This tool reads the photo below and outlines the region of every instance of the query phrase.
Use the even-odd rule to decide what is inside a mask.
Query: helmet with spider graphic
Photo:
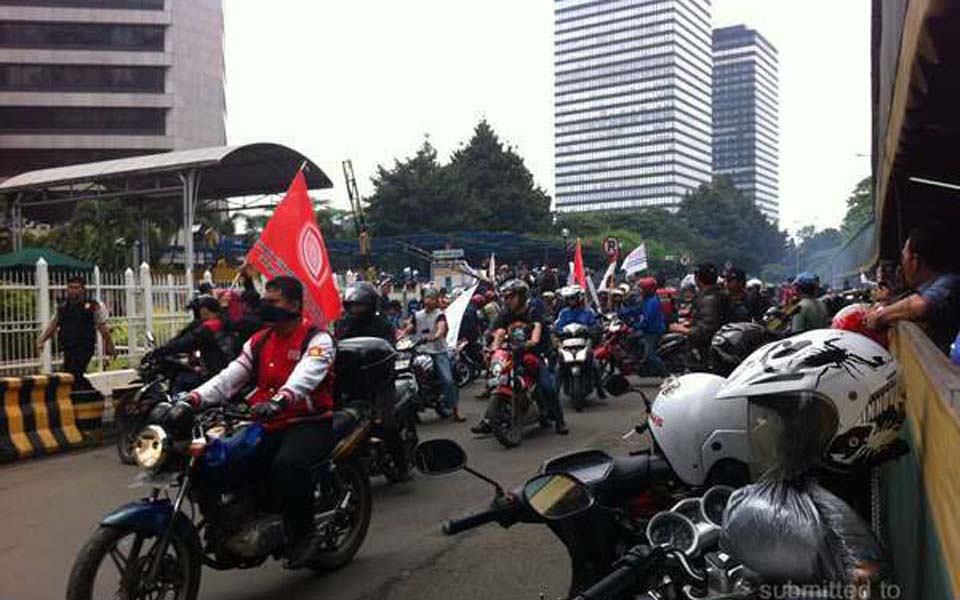
[[[810,331],[766,345],[752,353],[730,376],[717,395],[718,399],[744,398],[747,404],[747,434],[751,466],[756,474],[774,469],[789,474],[802,472],[826,458],[832,462],[850,464],[891,441],[888,431],[898,425],[896,401],[897,363],[882,346],[860,334],[843,330],[822,329]]]

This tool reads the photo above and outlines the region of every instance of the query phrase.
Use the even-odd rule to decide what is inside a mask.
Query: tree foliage
[[[448,164],[440,164],[436,150],[427,139],[414,156],[404,161],[396,161],[391,169],[380,166],[373,180],[374,193],[367,201],[367,213],[375,235],[394,235],[425,232],[444,232],[475,230],[530,232],[547,231],[550,223],[549,213],[550,199],[542,189],[536,186],[521,157],[511,147],[505,147],[488,123],[481,120],[468,143],[455,153]]]
[[[846,201],[847,211],[841,225],[841,230],[845,237],[849,238],[855,234],[868,222],[873,220],[875,206],[872,176],[867,176],[856,184]]]

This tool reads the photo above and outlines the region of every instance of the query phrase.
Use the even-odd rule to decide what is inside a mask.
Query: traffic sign
[[[459,259],[464,257],[464,249],[445,249],[443,250],[436,250],[432,251],[431,256],[434,261],[441,261]]]
[[[691,264],[692,260],[691,256],[688,254],[684,254],[681,256],[680,263],[684,266],[688,266]]]
[[[612,237],[606,237],[603,241],[603,247],[608,257],[612,260],[617,258],[619,254],[620,248],[619,242],[616,238]]]

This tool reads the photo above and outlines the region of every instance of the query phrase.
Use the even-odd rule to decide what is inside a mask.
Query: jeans
[[[564,416],[555,384],[553,375],[542,357],[538,357],[536,379],[542,400],[543,416],[553,420],[558,424],[564,423]],[[489,422],[492,418],[496,408],[496,403],[489,402],[483,418]]]
[[[313,494],[317,481],[312,469],[328,458],[334,446],[334,438],[331,421],[310,421],[295,424],[281,430],[269,433],[264,439],[259,458],[262,466],[269,474],[270,489],[283,513],[285,523],[293,541],[298,541],[310,533],[313,522]]]
[[[437,376],[443,385],[443,391],[445,408],[449,410],[456,410],[459,402],[459,390],[454,381],[450,357],[448,353],[445,352],[431,355]]]
[[[641,337],[641,342],[644,353],[647,366],[652,373],[657,376],[667,376],[667,370],[662,360],[657,353],[659,342],[662,336],[657,334],[652,334],[646,333]]]

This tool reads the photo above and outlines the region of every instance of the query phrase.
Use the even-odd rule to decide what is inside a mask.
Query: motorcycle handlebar
[[[485,524],[497,521],[505,514],[504,509],[498,508],[494,508],[459,519],[454,519],[446,521],[442,524],[442,530],[446,535],[451,536]]]
[[[634,583],[636,575],[636,567],[629,565],[618,568],[589,588],[580,593],[574,600],[605,600],[608,598],[614,597],[624,590],[632,586]]]

